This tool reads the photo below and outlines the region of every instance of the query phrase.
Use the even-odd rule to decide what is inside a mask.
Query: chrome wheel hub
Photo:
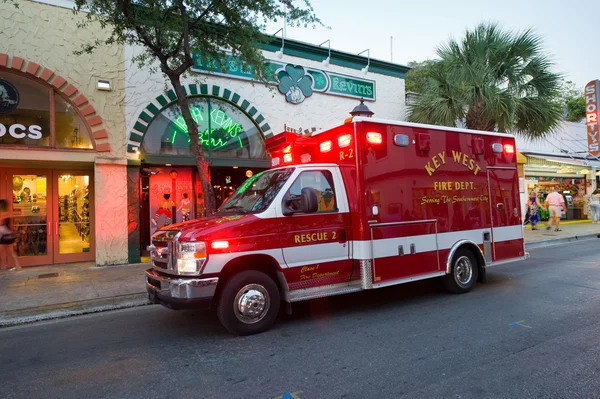
[[[456,281],[459,285],[464,286],[468,284],[471,280],[473,275],[473,271],[472,266],[470,259],[466,256],[462,256],[456,261],[454,269],[454,277]]]
[[[270,300],[267,290],[262,286],[258,284],[250,284],[243,287],[236,295],[234,302],[234,312],[237,318],[242,322],[248,324],[253,324],[263,319],[268,312]]]

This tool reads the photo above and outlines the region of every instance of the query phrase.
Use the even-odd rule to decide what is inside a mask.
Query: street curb
[[[600,238],[600,234],[596,233],[591,234],[561,238],[525,244],[525,249],[527,250],[548,247],[565,243],[588,240],[596,238]]]
[[[147,293],[139,293],[103,298],[59,304],[36,307],[4,312],[0,313],[0,328],[32,323],[40,321],[65,318],[75,316],[121,309],[150,305]]]
[[[149,305],[147,292],[131,294],[58,304],[8,311],[0,313],[0,329],[8,327],[56,319],[61,319],[76,316]],[[529,250],[548,247],[570,242],[589,240],[600,237],[599,233],[568,237],[529,243],[525,243],[525,249]]]

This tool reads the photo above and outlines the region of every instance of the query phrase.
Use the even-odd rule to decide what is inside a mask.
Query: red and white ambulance
[[[266,141],[273,168],[250,178],[225,202],[214,216],[169,226],[155,233],[150,247],[152,267],[145,274],[150,300],[173,309],[215,307],[223,325],[234,334],[248,334],[264,331],[273,324],[282,304],[291,309],[290,304],[297,301],[367,290],[431,278],[441,278],[449,290],[459,293],[470,291],[476,281],[484,280],[488,267],[526,258],[521,222],[515,140],[511,135],[357,117],[340,126],[309,137],[282,133]]]

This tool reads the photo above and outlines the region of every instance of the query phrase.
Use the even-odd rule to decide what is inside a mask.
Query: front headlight
[[[177,261],[177,273],[183,275],[199,275],[207,258],[206,251],[206,246],[204,242],[178,242]]]

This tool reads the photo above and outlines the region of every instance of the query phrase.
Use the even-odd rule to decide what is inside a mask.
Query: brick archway
[[[31,78],[51,86],[63,95],[74,107],[88,127],[91,140],[93,140],[97,152],[110,152],[111,148],[108,139],[108,133],[104,126],[104,121],[85,96],[73,85],[50,69],[42,66],[34,62],[28,61],[20,57],[14,56],[10,57],[6,54],[0,52],[0,67],[14,70]]]
[[[233,105],[243,112],[248,118],[252,119],[264,137],[269,139],[273,134],[270,125],[266,122],[264,116],[247,100],[237,93],[231,91],[218,85],[206,84],[193,84],[181,86],[188,97],[213,97],[227,102]],[[158,97],[144,108],[135,121],[133,127],[128,134],[127,155],[133,158],[140,149],[147,130],[152,122],[163,110],[176,102],[176,96],[174,90],[171,89]]]

